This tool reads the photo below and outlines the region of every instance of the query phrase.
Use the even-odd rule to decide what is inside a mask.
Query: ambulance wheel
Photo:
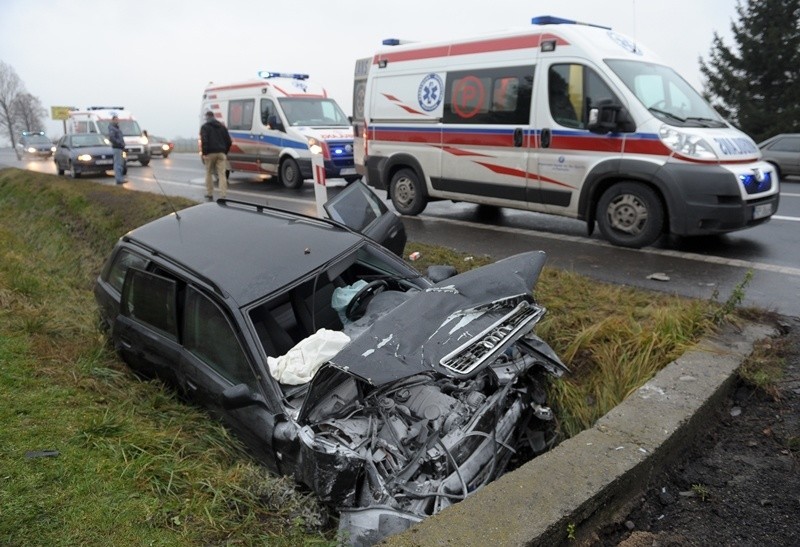
[[[394,206],[398,213],[405,215],[413,216],[417,215],[423,211],[427,204],[427,198],[425,194],[424,189],[415,172],[410,169],[401,169],[393,175],[390,185],[391,199]]]
[[[662,203],[655,191],[643,184],[628,182],[621,182],[613,185],[603,193],[598,203],[596,216],[600,232],[608,241],[615,245],[631,248],[640,248],[654,243],[663,232],[665,215]]]
[[[300,188],[304,181],[301,175],[299,167],[296,161],[292,158],[286,158],[281,162],[279,172],[280,170],[280,180],[286,188],[295,189]]]

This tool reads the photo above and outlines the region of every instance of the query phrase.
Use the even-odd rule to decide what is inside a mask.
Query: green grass
[[[312,497],[298,491],[288,479],[270,475],[246,455],[237,440],[200,410],[182,403],[157,382],[140,382],[115,356],[97,327],[97,313],[92,291],[95,277],[117,238],[132,228],[173,211],[163,196],[11,169],[0,170],[0,399],[0,545],[87,545],[335,545],[334,523]],[[534,295],[550,311],[537,329],[573,372],[552,384],[551,399],[565,436],[573,435],[596,420],[712,328],[721,305],[602,284],[576,274],[545,268]],[[461,271],[489,263],[493,259],[411,242],[405,252],[419,251],[423,257],[412,264],[423,272],[427,265],[449,263]],[[28,458],[26,452],[55,449],[57,456]],[[171,198],[178,210],[194,202]]]

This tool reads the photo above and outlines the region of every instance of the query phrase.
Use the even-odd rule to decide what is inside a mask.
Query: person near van
[[[118,185],[123,184],[128,181],[124,177],[124,168],[125,162],[123,154],[125,147],[125,143],[122,131],[119,126],[118,115],[113,115],[109,128],[109,132],[108,137],[113,150],[113,165],[115,180]]]
[[[217,173],[221,198],[225,198],[227,191],[227,180],[226,175],[227,155],[232,145],[232,141],[228,131],[214,116],[213,111],[206,111],[206,121],[201,127],[200,133],[202,158],[206,169],[205,183],[206,187],[206,200],[213,200],[213,186],[212,173]]]

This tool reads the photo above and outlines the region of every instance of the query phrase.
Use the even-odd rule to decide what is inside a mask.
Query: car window
[[[602,101],[620,102],[616,96],[594,70],[579,64],[557,64],[550,67],[548,75],[548,96],[551,115],[556,122],[563,126],[575,128],[585,128],[587,121],[588,113],[591,107]]]
[[[774,143],[767,148],[772,151],[791,152],[800,152],[800,137],[787,137],[778,140]]]
[[[186,302],[184,312],[184,347],[233,384],[244,383],[254,388],[258,387],[255,376],[251,370],[244,352],[231,325],[220,308],[204,295],[189,286],[186,293]]]
[[[123,288],[120,310],[122,315],[129,317],[149,327],[173,340],[177,340],[177,286],[176,281],[134,268],[129,268]]]
[[[143,257],[123,248],[115,257],[107,274],[106,281],[116,290],[121,293],[127,270],[132,267],[140,269],[144,269],[148,261]]]

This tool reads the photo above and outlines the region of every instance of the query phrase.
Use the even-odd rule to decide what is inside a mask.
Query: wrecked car
[[[314,218],[257,205],[222,199],[177,212],[131,231],[119,240],[98,278],[94,293],[117,354],[137,373],[162,378],[229,426],[270,470],[291,476],[340,512],[340,527],[351,544],[371,544],[461,500],[509,469],[546,450],[554,440],[554,419],[545,399],[547,381],[567,370],[549,346],[532,331],[546,311],[531,295],[546,258],[543,252],[528,252],[458,275],[433,269],[426,278],[377,241],[334,220]],[[329,212],[336,220],[358,219],[359,231],[371,231],[377,240],[401,250],[406,238],[394,214],[376,206],[360,183],[349,186]]]

